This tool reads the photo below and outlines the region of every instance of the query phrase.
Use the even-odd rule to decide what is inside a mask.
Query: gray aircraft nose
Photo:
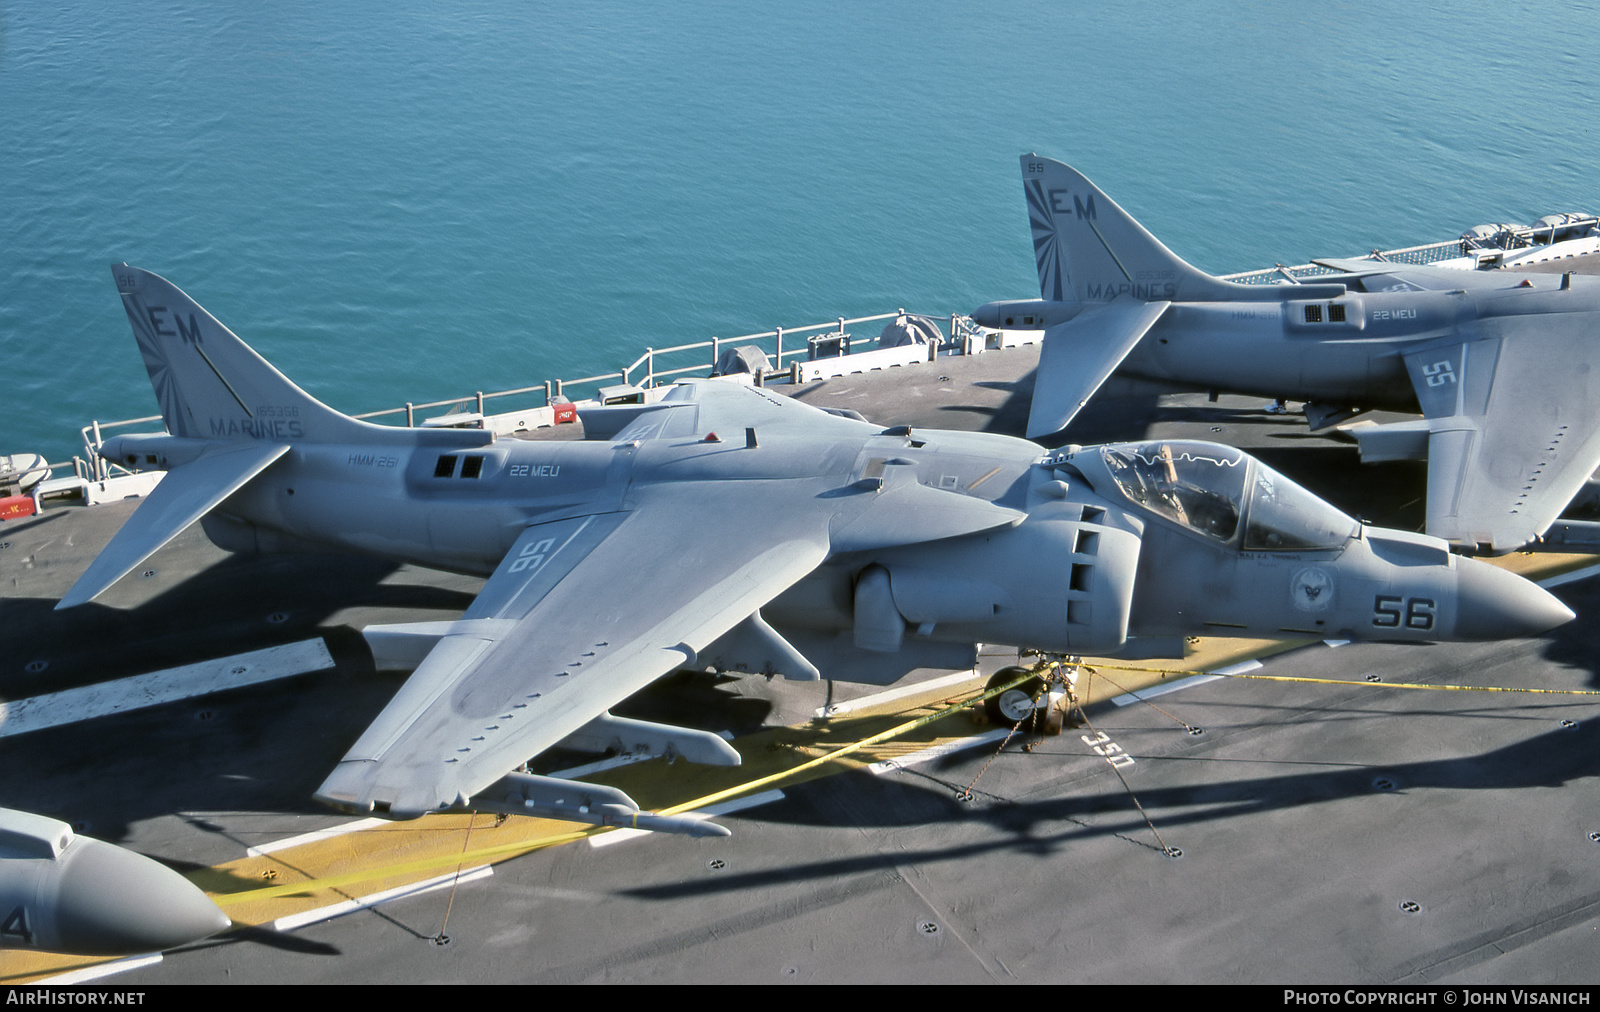
[[[1463,640],[1488,640],[1531,637],[1572,620],[1576,614],[1550,593],[1535,584],[1498,567],[1466,558],[1458,560],[1457,571],[1458,600],[1455,638]]]
[[[61,950],[88,955],[114,955],[160,951],[216,934],[231,925],[231,921],[202,891],[170,869],[144,856],[80,836],[64,857],[55,917]]]

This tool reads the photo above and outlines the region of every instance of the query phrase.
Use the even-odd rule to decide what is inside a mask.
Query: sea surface
[[[802,2],[324,2],[61,2],[0,3],[0,451],[72,456],[82,424],[154,413],[156,406],[106,265],[123,260],[169,277],[315,396],[349,413],[615,370],[654,347],[904,308],[942,315],[1037,292],[1016,156],[1031,150],[1076,164],[1182,257],[1217,274],[1446,238],[1483,221],[1529,221],[1547,212],[1600,208],[1598,9],[1590,3],[1324,3]]]

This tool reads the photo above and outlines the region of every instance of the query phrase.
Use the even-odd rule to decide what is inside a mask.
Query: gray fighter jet
[[[0,949],[25,949],[93,956],[125,955],[160,951],[202,939],[228,928],[232,921],[198,888],[168,867],[138,853],[74,833],[69,824],[30,813],[0,808]]]
[[[1428,459],[1426,531],[1464,549],[1499,554],[1520,548],[1544,534],[1600,463],[1600,278],[1468,271],[1364,261],[1318,261],[1339,273],[1307,283],[1243,285],[1208,276],[1176,256],[1079,172],[1064,164],[1029,153],[1020,159],[1043,299],[988,303],[972,315],[983,326],[1046,329],[1027,432],[1032,439],[1061,431],[1114,370],[1183,387],[1305,400],[1307,420],[1317,429],[1368,408],[1421,412],[1422,420],[1354,429],[1364,460]]]
[[[482,430],[393,428],[347,418],[305,394],[167,280],[122,264],[112,268],[169,432],[107,439],[101,454],[127,467],[166,469],[165,477],[57,606],[87,603],[197,519],[217,545],[236,551],[351,550],[489,578],[461,619],[365,629],[380,667],[416,670],[316,793],[342,810],[403,818],[458,807],[703,834],[722,831],[703,822],[650,815],[619,791],[512,771],[554,745],[598,749],[617,743],[703,762],[737,764],[739,755],[712,733],[611,717],[607,710],[673,669],[698,668],[886,684],[917,667],[970,668],[979,642],[1015,644],[1063,654],[1173,653],[1187,634],[1399,640],[1480,639],[1534,635],[1573,616],[1541,588],[1486,563],[1454,557],[1438,538],[1365,527],[1240,451],[1201,442],[1127,444],[1049,452],[1010,436],[878,426],[723,378],[679,383],[657,403],[582,410],[584,441],[502,439]]]

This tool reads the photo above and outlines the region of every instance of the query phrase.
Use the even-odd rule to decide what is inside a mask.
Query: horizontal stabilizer
[[[85,603],[103,592],[189,526],[243,486],[288,451],[289,445],[246,442],[219,445],[192,461],[169,471],[56,606],[58,610]]]
[[[1106,305],[1093,307],[1072,319],[1046,329],[1036,377],[1026,436],[1032,439],[1062,431],[1171,305],[1165,301],[1147,302],[1120,300]]]

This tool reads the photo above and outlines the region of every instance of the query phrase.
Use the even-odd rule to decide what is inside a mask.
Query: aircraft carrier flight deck
[[[0,696],[14,702],[217,662],[247,668],[258,651],[327,650],[287,677],[29,731],[0,730],[11,807],[50,815],[173,866],[216,895],[262,891],[229,911],[239,927],[208,940],[113,968],[99,960],[0,952],[0,980],[97,979],[121,988],[153,983],[1392,983],[1594,983],[1600,915],[1600,696],[1406,688],[1415,685],[1594,691],[1600,688],[1600,590],[1580,558],[1512,555],[1507,563],[1544,580],[1579,619],[1532,640],[1399,646],[1311,641],[1287,650],[1209,640],[1196,646],[1195,668],[1302,680],[1194,679],[1104,667],[1082,726],[1044,737],[1005,736],[960,711],[900,746],[753,791],[718,815],[732,837],[604,834],[475,861],[457,881],[448,854],[516,847],[517,820],[440,816],[315,838],[354,821],[313,801],[319,783],[399,688],[402,676],[377,671],[358,630],[367,625],[458,618],[483,581],[351,556],[226,554],[193,527],[91,605],[52,609],[138,502],[57,509],[0,524]],[[873,687],[677,673],[630,700],[626,713],[727,734],[747,758],[734,777],[656,761],[618,772],[646,809],[690,800],[784,769],[981,690],[982,675],[884,701]],[[1072,442],[1199,438],[1243,448],[1355,516],[1411,531],[1421,526],[1425,463],[1360,464],[1353,443],[1308,432],[1303,416],[1270,412],[1261,398],[1176,393],[1114,377],[1072,426]],[[1026,345],[769,388],[882,424],[1023,434],[1039,349]],[[1589,255],[1519,269],[1600,273]],[[1014,651],[992,646],[981,657],[983,676],[1018,659]],[[541,772],[581,767],[591,756],[541,756]],[[1114,741],[1132,762],[1109,763],[1093,742]]]

